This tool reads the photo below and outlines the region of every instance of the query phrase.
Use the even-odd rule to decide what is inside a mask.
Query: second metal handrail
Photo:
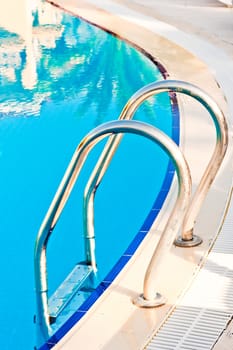
[[[149,84],[138,91],[132,96],[125,106],[119,118],[121,120],[128,119],[132,119],[135,112],[145,100],[152,96],[165,92],[172,92],[185,94],[197,100],[207,109],[214,123],[216,132],[216,142],[215,149],[190,203],[183,222],[182,235],[175,240],[175,244],[184,247],[196,246],[202,242],[201,238],[193,234],[193,227],[201,206],[222,162],[228,145],[228,127],[223,113],[214,100],[207,94],[195,85],[183,81],[171,80],[166,80]],[[122,135],[115,135],[110,137],[88,182],[84,192],[84,231],[87,243],[86,252],[86,257],[87,261],[94,265],[93,256],[93,247],[91,246],[92,228],[90,222],[86,221],[87,211],[94,218],[93,204],[95,192],[101,181],[110,162],[112,157],[116,150],[121,140]]]
[[[34,260],[35,272],[35,283],[37,302],[37,321],[43,339],[47,340],[51,334],[50,318],[48,304],[48,290],[47,273],[46,252],[49,239],[65,205],[86,159],[89,153],[98,141],[109,135],[123,133],[131,133],[141,135],[150,139],[160,146],[173,160],[177,173],[179,188],[177,200],[168,222],[150,263],[146,276],[144,284],[144,296],[142,299],[155,305],[163,303],[164,299],[158,294],[154,293],[154,273],[160,251],[166,249],[171,244],[178,229],[181,224],[189,202],[191,191],[191,179],[188,166],[181,152],[176,144],[166,135],[154,127],[144,123],[135,121],[115,121],[101,125],[88,134],[81,142],[77,148],[66,171],[61,183],[39,230],[35,246]],[[94,236],[94,226],[92,213],[91,209],[90,216],[86,218],[90,219],[89,227],[93,227],[93,238]]]

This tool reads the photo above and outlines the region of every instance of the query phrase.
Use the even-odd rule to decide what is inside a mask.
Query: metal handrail
[[[223,113],[215,101],[201,89],[194,85],[186,82],[175,80],[167,80],[152,83],[140,89],[132,96],[123,109],[119,119],[122,120],[132,119],[134,114],[143,102],[150,97],[163,92],[170,92],[181,93],[192,97],[201,103],[208,111],[214,122],[216,133],[216,142],[215,149],[190,203],[183,222],[181,237],[178,237],[174,244],[181,246],[188,247],[197,245],[203,242],[201,238],[193,234],[193,229],[196,218],[200,210],[202,204],[223,160],[228,144],[228,127]],[[115,135],[110,137],[95,167],[84,191],[84,230],[86,241],[86,258],[89,263],[95,265],[95,261],[93,261],[93,247],[91,243],[92,231],[92,224],[86,220],[87,212],[94,218],[94,210],[93,205],[95,192],[101,181],[110,162],[112,157],[121,141],[122,135]]]
[[[42,337],[47,340],[51,332],[48,304],[48,289],[46,265],[46,250],[49,239],[75,183],[83,165],[91,149],[101,140],[108,135],[123,133],[131,133],[141,135],[150,139],[160,146],[172,159],[175,165],[178,178],[179,187],[178,196],[174,209],[167,224],[162,237],[151,260],[145,283],[145,295],[148,299],[151,294],[152,283],[154,279],[153,270],[158,254],[158,249],[167,245],[167,241],[172,242],[178,228],[181,224],[189,202],[191,190],[191,181],[189,168],[181,152],[176,144],[166,135],[152,126],[138,121],[116,121],[103,124],[92,131],[83,139],[77,148],[66,171],[61,183],[39,230],[35,246],[34,265],[35,263],[35,282],[37,301],[37,321],[41,329]]]

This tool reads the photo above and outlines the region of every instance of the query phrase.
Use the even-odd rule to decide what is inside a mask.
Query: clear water
[[[14,349],[25,350],[32,349],[35,344],[33,318],[35,311],[33,258],[34,243],[38,230],[76,146],[87,132],[101,123],[117,118],[129,97],[142,86],[155,80],[163,79],[159,70],[151,61],[134,48],[99,29],[57,9],[48,4],[39,2],[31,10],[32,17],[28,17],[26,36],[18,35],[18,28],[0,27],[0,219],[1,252],[0,256],[1,276],[0,299],[0,350]],[[126,248],[142,224],[161,186],[166,170],[168,160],[164,153],[150,141],[131,135],[126,135],[97,193],[95,204],[97,255],[100,276],[104,276]],[[51,293],[78,261],[83,260],[82,215],[82,199],[83,189],[97,156],[102,148],[102,143],[91,155],[49,243],[48,258],[49,285]],[[168,96],[164,94],[156,97],[156,105],[151,108],[152,100],[144,104],[136,114],[135,118],[155,125],[170,135],[171,131],[171,109]]]

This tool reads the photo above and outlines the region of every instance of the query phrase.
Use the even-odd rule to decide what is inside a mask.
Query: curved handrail
[[[200,244],[203,240],[199,237],[193,235],[193,229],[195,221],[205,197],[217,173],[226,152],[228,141],[228,127],[223,113],[214,100],[202,90],[196,86],[186,82],[175,80],[166,80],[152,83],[137,91],[129,100],[123,109],[119,119],[122,120],[132,119],[134,114],[139,107],[145,100],[154,95],[164,92],[174,92],[189,95],[201,103],[207,110],[213,119],[216,131],[216,145],[212,156],[189,205],[187,212],[185,216],[182,228],[182,236],[177,239],[176,244],[182,246],[192,246]],[[84,231],[86,239],[86,258],[89,263],[95,265],[95,261],[92,261],[94,255],[92,246],[90,243],[92,235],[92,229],[87,220],[87,211],[93,218],[94,214],[93,204],[95,192],[101,181],[110,162],[112,157],[116,150],[121,140],[122,135],[115,135],[110,137],[93,171],[84,191]]]
[[[48,339],[51,332],[48,305],[48,290],[46,266],[46,250],[48,241],[67,200],[77,179],[83,165],[89,153],[96,143],[109,134],[130,133],[141,135],[150,139],[160,146],[173,160],[177,173],[179,186],[178,197],[175,206],[164,231],[163,236],[160,240],[159,247],[167,245],[167,241],[172,241],[187,209],[191,191],[191,179],[188,166],[181,152],[176,144],[166,135],[152,126],[138,121],[116,121],[103,124],[92,131],[81,141],[74,154],[53,200],[39,230],[35,246],[34,262],[35,266],[35,284],[37,296],[38,313],[38,321],[44,339]],[[153,280],[153,269],[157,255],[158,248],[152,258],[146,280],[146,295],[150,296],[150,291]]]

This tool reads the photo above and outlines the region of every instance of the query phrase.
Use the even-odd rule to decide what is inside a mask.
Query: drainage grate
[[[233,219],[233,204],[231,206],[221,232],[212,250],[208,256],[207,261],[195,279],[191,287],[171,315],[145,348],[147,350],[209,350],[212,348],[229,321],[233,312],[233,239],[232,235]]]

